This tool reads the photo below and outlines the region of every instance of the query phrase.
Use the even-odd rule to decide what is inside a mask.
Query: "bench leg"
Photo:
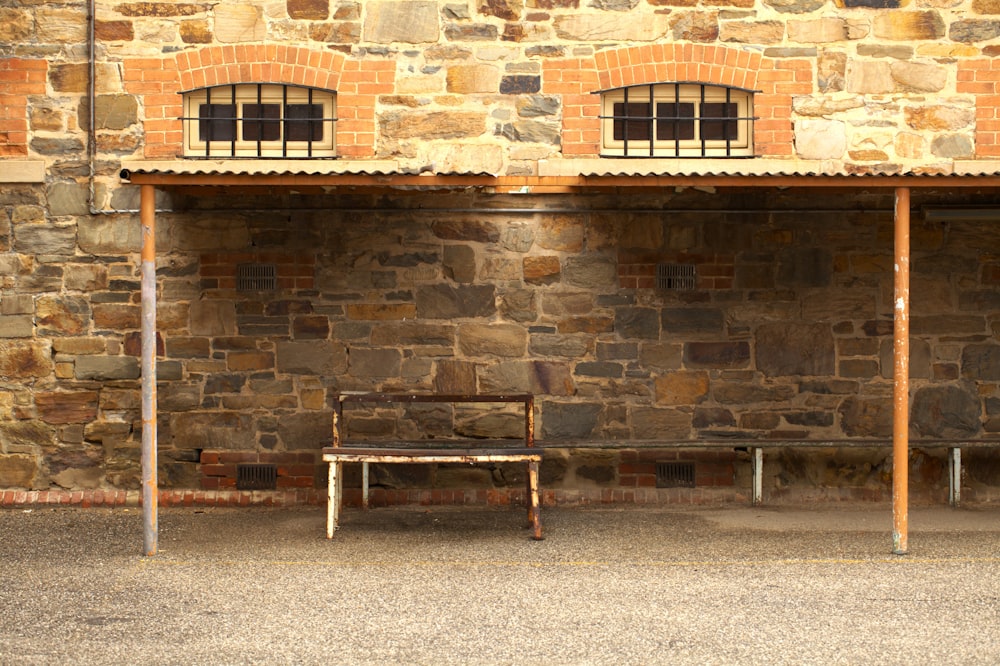
[[[342,463],[338,462],[329,462],[328,479],[327,529],[327,538],[332,539],[334,531],[339,527],[339,516],[342,498],[342,480],[341,467]]]
[[[752,481],[752,505],[757,506],[762,504],[763,470],[763,449],[759,447],[751,447]]]
[[[529,526],[532,530],[532,537],[535,541],[544,539],[540,520],[540,499],[538,486],[539,476],[539,462],[529,462],[528,465],[528,514]]]
[[[362,462],[362,508],[366,510],[369,508],[369,462]]]
[[[958,446],[948,449],[949,496],[949,502],[952,507],[959,507],[961,500],[961,450]]]

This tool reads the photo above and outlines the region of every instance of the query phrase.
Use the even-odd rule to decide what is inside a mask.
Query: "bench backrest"
[[[345,406],[353,404],[362,405],[391,405],[425,403],[445,403],[456,404],[479,403],[521,403],[524,414],[524,429],[523,446],[534,447],[534,402],[532,394],[437,394],[415,393],[349,393],[339,393],[335,398],[332,429],[332,447],[340,447],[343,442],[343,414]],[[428,440],[429,445],[434,440]]]

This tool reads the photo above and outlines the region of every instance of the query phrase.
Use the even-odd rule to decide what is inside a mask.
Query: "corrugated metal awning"
[[[132,183],[165,186],[268,186],[367,187],[425,189],[474,187],[509,193],[558,193],[600,188],[725,187],[1000,187],[1000,162],[981,160],[957,161],[907,170],[895,165],[846,165],[842,162],[772,159],[589,158],[540,160],[537,175],[503,176],[471,171],[437,172],[432,165],[420,167],[402,166],[395,160],[174,159],[164,160],[124,160],[121,164],[121,178]]]

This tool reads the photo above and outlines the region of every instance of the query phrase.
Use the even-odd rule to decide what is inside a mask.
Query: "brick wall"
[[[126,91],[141,97],[144,109],[145,158],[174,157],[182,154],[182,92],[206,87],[243,83],[268,83],[314,87],[338,92],[336,134],[338,155],[348,157],[372,157],[375,151],[375,102],[378,95],[392,92],[395,76],[395,62],[371,58],[348,60],[343,54],[300,47],[275,44],[247,44],[242,45],[210,46],[161,58],[131,58],[124,61],[124,83]]]
[[[562,151],[565,156],[596,156],[600,151],[600,96],[597,91],[636,85],[690,81],[723,86],[731,86],[758,91],[754,96],[754,145],[757,156],[791,156],[794,152],[791,113],[793,95],[812,93],[813,65],[809,60],[768,58],[740,49],[723,46],[689,44],[661,44],[615,48],[599,51],[589,58],[550,59],[543,63],[543,93],[563,95]]]
[[[976,144],[976,157],[995,159],[1000,156],[1000,63],[995,59],[978,59],[958,63],[956,88],[958,92],[975,95]]]
[[[14,58],[0,59],[0,156],[13,157],[28,155],[28,100],[30,95],[44,95],[46,87],[48,64],[45,60]]]

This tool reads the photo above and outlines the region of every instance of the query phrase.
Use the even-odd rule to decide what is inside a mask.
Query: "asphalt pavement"
[[[563,507],[542,509],[545,541],[532,541],[523,527],[524,510],[473,506],[346,509],[334,540],[325,539],[323,508],[177,508],[160,510],[158,555],[142,556],[142,518],[140,509],[22,508],[0,510],[0,664],[873,664],[991,664],[1000,662],[1000,507],[910,509],[909,554],[892,555],[890,507],[867,504],[753,508]]]

